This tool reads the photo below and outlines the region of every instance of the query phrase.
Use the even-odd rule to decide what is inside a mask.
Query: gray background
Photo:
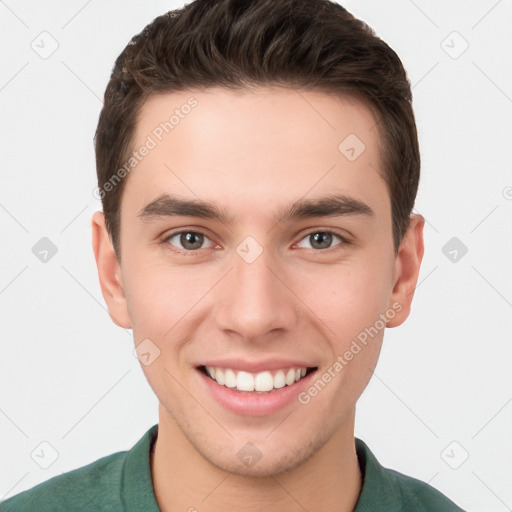
[[[426,252],[411,316],[401,328],[388,330],[376,374],[359,402],[356,435],[365,440],[382,464],[428,482],[469,511],[501,512],[512,508],[512,472],[511,320],[512,186],[511,163],[512,61],[512,1],[389,1],[351,0],[342,4],[369,24],[400,56],[411,78],[423,161],[421,185],[416,210],[426,216]],[[179,6],[180,2],[86,1],[49,2],[0,0],[1,187],[0,192],[1,263],[0,268],[1,346],[0,369],[0,499],[116,451],[129,449],[150,426],[157,422],[157,402],[133,354],[132,333],[114,326],[107,313],[100,290],[91,245],[90,216],[102,206],[92,193],[96,183],[92,140],[112,64],[129,39],[160,13]],[[58,250],[54,253],[43,237],[47,237]]]

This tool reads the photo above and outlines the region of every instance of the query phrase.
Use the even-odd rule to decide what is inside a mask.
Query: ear
[[[424,252],[423,231],[425,219],[419,214],[411,216],[409,226],[400,245],[395,261],[394,282],[393,291],[389,302],[388,307],[396,312],[395,316],[387,321],[386,327],[395,327],[400,325],[406,320],[409,315]]]
[[[92,244],[97,266],[99,279],[102,292],[104,299],[107,304],[109,314],[113,322],[117,325],[124,328],[131,328],[131,326],[121,274],[121,268],[116,255],[106,227],[104,215],[103,211],[98,211],[93,214],[91,222],[92,228]]]

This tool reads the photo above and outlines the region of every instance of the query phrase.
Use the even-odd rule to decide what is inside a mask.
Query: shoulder
[[[356,450],[360,467],[363,475],[363,485],[355,512],[366,512],[372,510],[384,510],[391,512],[464,512],[460,507],[439,491],[427,483],[381,465],[369,448],[362,440],[356,438]]]
[[[128,452],[124,451],[112,454],[99,459],[87,465],[54,477],[14,496],[0,503],[0,512],[45,512],[105,510],[115,510],[112,506],[116,503],[122,503],[120,494],[123,465]]]
[[[400,494],[400,501],[404,511],[427,512],[435,511],[438,512],[465,512],[446,496],[430,485],[424,482],[391,469],[384,468],[390,478],[395,484],[396,488]]]

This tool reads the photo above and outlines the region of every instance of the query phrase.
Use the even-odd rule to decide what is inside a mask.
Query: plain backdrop
[[[422,176],[416,210],[426,217],[426,252],[410,318],[402,327],[387,330],[376,374],[359,402],[356,435],[366,441],[382,464],[430,483],[468,511],[503,512],[512,508],[512,429],[511,350],[512,160],[512,2],[506,1],[351,0],[342,4],[367,23],[399,54],[411,79],[422,157]],[[95,180],[93,137],[111,67],[128,40],[155,17],[182,4],[165,1],[80,0],[49,2],[2,0],[0,4],[0,149],[1,176],[0,199],[1,256],[0,272],[1,342],[0,375],[0,500],[50,478],[119,450],[128,450],[157,419],[157,402],[134,355],[131,332],[114,326],[101,295],[91,245],[90,217],[102,205],[93,195]],[[39,260],[37,243],[49,250],[46,262]]]

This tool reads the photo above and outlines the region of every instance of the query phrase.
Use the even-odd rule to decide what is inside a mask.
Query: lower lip
[[[271,392],[259,394],[251,392],[238,391],[219,384],[214,380],[203,373],[200,369],[196,369],[208,390],[219,403],[227,409],[235,413],[250,416],[263,416],[272,414],[284,408],[295,400],[297,400],[298,395],[309,383],[316,371],[311,372],[297,382],[291,385],[285,385],[283,388],[275,389]]]

